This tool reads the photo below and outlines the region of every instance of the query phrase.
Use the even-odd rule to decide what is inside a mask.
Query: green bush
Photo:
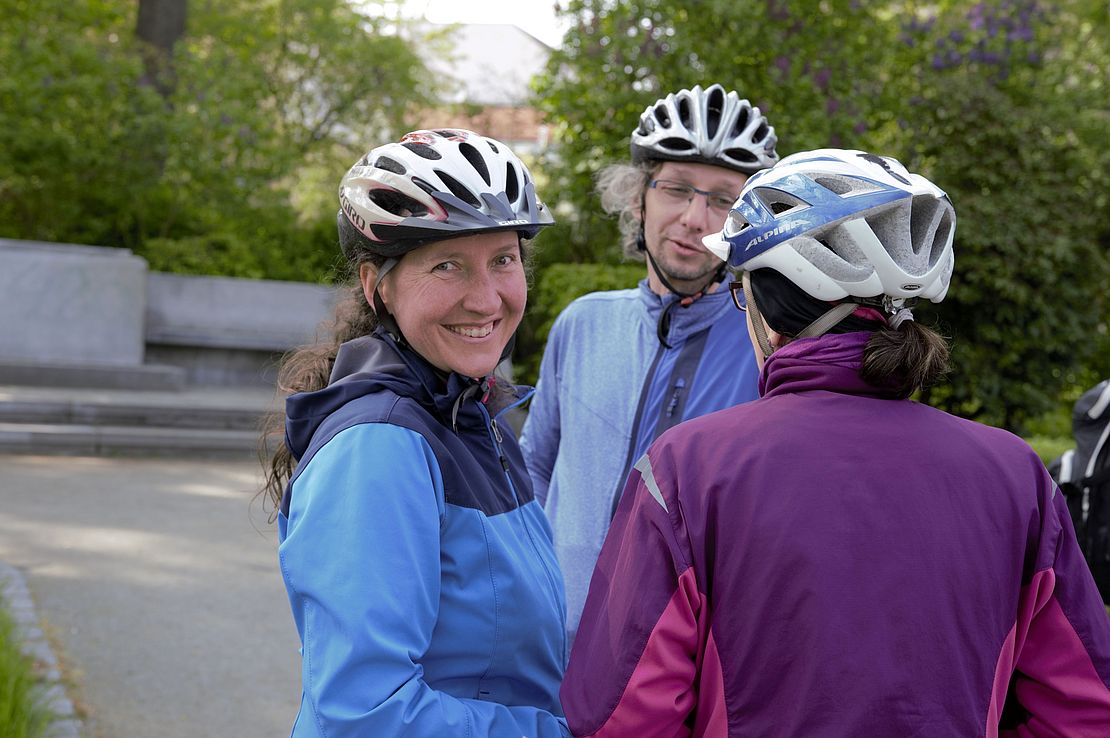
[[[11,617],[4,608],[0,606],[0,734],[6,738],[40,738],[46,735],[52,716],[44,705],[41,688],[35,677],[33,665],[30,659],[22,653]]]
[[[1075,440],[1069,436],[1051,436],[1037,435],[1024,438],[1030,444],[1046,465],[1066,451],[1075,447]]]
[[[634,287],[646,274],[645,266],[638,264],[615,265],[584,263],[579,264],[557,263],[543,268],[529,294],[529,307],[519,333],[516,354],[516,381],[527,384],[535,384],[548,334],[557,316],[577,297],[593,292]]]

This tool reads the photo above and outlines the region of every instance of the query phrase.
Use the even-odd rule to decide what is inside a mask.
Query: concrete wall
[[[123,249],[5,240],[0,238],[0,382],[30,383],[38,369],[44,385],[87,382],[87,386],[164,386],[185,383],[212,385],[272,384],[281,354],[296,346],[314,341],[318,325],[331,317],[337,292],[334,288],[300,283],[148,273],[146,261]]]
[[[333,288],[301,283],[151,273],[147,279],[145,335],[148,361],[182,367],[186,372],[186,383],[194,385],[229,385],[274,384],[279,356],[293,347],[314,341],[318,325],[332,316],[336,292]]]
[[[146,262],[127,250],[0,239],[0,359],[28,363],[65,363],[127,366],[141,364],[144,356],[143,328],[145,309]]]

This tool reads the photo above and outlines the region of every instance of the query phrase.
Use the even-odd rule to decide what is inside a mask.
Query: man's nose
[[[709,219],[709,209],[707,197],[695,192],[683,211],[681,221],[683,225],[692,230],[703,231],[707,230]]]

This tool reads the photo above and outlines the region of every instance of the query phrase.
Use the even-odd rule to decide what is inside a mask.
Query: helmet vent
[[[483,179],[488,186],[491,182],[488,168],[480,153],[471,145],[467,143],[459,143],[459,149],[462,154]]]
[[[687,129],[692,128],[692,124],[690,104],[689,100],[684,96],[678,100],[677,109],[680,121]]]
[[[517,173],[515,167],[510,163],[506,163],[506,176],[505,195],[511,204],[517,200],[520,190],[520,185]]]
[[[413,176],[412,181],[415,185],[428,194],[433,194],[437,191],[436,187],[419,177]]]
[[[725,155],[734,160],[742,162],[755,164],[759,161],[758,157],[749,151],[744,149],[734,149],[725,150]]]
[[[741,108],[735,124],[730,135],[731,138],[738,137],[747,126],[749,121],[750,113],[749,108],[746,106]]]
[[[776,215],[798,208],[810,206],[809,204],[797,197],[783,191],[767,187],[755,187],[754,192],[761,202]]]
[[[818,176],[813,178],[819,185],[839,195],[844,195],[850,193],[855,189],[850,182],[846,178],[822,176]]]
[[[728,216],[723,231],[726,236],[735,235],[747,228],[751,227],[751,225],[741,212],[736,209],[732,209]]]
[[[402,164],[391,158],[386,156],[379,156],[374,163],[374,167],[402,175],[406,173],[406,169]]]
[[[769,131],[769,128],[766,122],[761,122],[752,135],[752,141],[757,143],[763,140],[767,135]]]
[[[715,137],[721,121],[721,116],[724,104],[724,91],[721,87],[714,85],[709,92],[706,103],[706,136],[711,139]]]
[[[493,141],[487,138],[486,142],[490,148],[494,152],[492,153],[498,154],[499,150]]]
[[[434,172],[454,195],[468,204],[475,208],[480,208],[481,204],[472,192],[453,177],[445,172],[437,169]]]
[[[434,131],[434,133],[442,137],[447,138],[455,138],[460,136],[460,131],[452,129],[439,129]]]
[[[426,215],[428,211],[426,207],[414,199],[396,191],[384,189],[375,189],[368,193],[369,200],[382,209],[399,217],[418,217]]]
[[[942,209],[936,197],[931,195],[917,195],[912,200],[910,221],[911,241],[917,254],[927,245],[935,249],[934,240],[937,234]]]
[[[942,202],[943,206],[939,208],[940,212],[939,223],[932,241],[932,245],[928,263],[931,268],[942,258],[955,226],[954,212],[946,197]]]
[[[427,144],[414,142],[402,142],[401,145],[405,147],[417,155],[425,159],[432,160],[439,160],[443,156],[431,146]]]
[[[654,116],[663,127],[670,127],[671,120],[665,105],[660,104],[655,107],[654,112]]]
[[[680,138],[673,137],[659,141],[658,145],[664,149],[679,152],[683,152],[695,149],[695,144],[687,140]]]

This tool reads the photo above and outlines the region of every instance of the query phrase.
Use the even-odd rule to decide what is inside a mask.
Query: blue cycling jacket
[[[549,335],[536,390],[520,440],[536,496],[545,507],[555,535],[555,547],[564,575],[567,594],[569,636],[574,638],[589,583],[618,499],[633,464],[662,432],[682,421],[757,398],[758,373],[743,314],[736,309],[726,288],[703,296],[686,307],[671,307],[667,349],[658,338],[658,323],[664,308],[679,298],[652,293],[645,278],[636,289],[593,293],[573,301],[556,320]]]
[[[287,444],[300,461],[279,512],[280,563],[302,645],[302,703],[292,736],[560,737],[569,735],[557,697],[566,654],[564,594],[546,517],[532,495],[520,452],[511,432],[498,423],[499,412],[488,386],[453,374],[445,378],[412,352],[381,333],[342,345],[327,389],[288,398]]]

